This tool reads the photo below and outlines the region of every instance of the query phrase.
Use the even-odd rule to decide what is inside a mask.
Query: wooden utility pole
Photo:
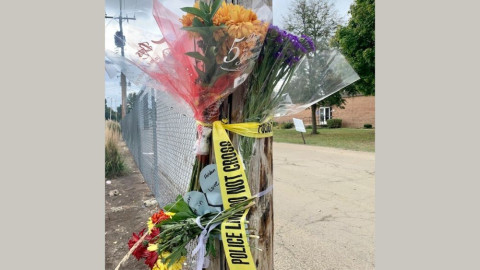
[[[132,17],[123,17],[122,14],[122,0],[119,0],[120,4],[120,15],[117,17],[109,16],[105,15],[105,18],[118,19],[119,21],[119,25],[120,31],[118,31],[115,35],[115,42],[116,46],[121,48],[121,54],[123,58],[124,56],[125,37],[123,34],[123,28],[122,21],[125,20],[136,20],[135,15],[132,19]],[[122,71],[121,76],[121,81],[122,103],[122,119],[125,117],[126,113],[126,98],[127,100],[126,91],[126,78]]]
[[[261,239],[250,239],[251,251],[257,270],[274,270],[273,248],[274,230],[273,207],[273,191],[259,198],[255,206],[250,209],[247,219],[249,223],[250,234],[258,235]],[[252,196],[264,190],[273,185],[273,178],[272,137],[268,138],[256,139],[250,162],[247,166],[248,170],[247,174]],[[240,123],[244,122],[242,113],[245,100],[245,85],[241,85],[224,103],[223,110],[229,107],[230,123]],[[217,257],[212,260],[209,270],[222,270],[229,269],[224,258],[223,248],[219,242],[217,245]],[[227,3],[240,4],[250,9],[253,1],[264,1],[268,6],[272,7],[272,0],[226,0]],[[238,135],[231,133],[230,136],[234,145],[238,150]]]
[[[249,213],[249,227],[253,229],[253,234],[257,235],[261,238],[251,240],[251,250],[253,258],[258,270],[274,270],[274,265],[273,250],[274,230],[273,191],[259,198],[257,204],[253,206]],[[273,137],[257,139],[254,146],[247,173],[252,194],[256,194],[264,190],[273,185],[273,164],[272,147]],[[240,115],[243,110],[245,93],[246,89],[244,87],[241,91],[233,94],[232,113],[238,122],[244,122],[243,115]],[[272,0],[238,0],[237,4],[241,4],[247,7],[252,7],[252,1],[263,1],[272,9]]]

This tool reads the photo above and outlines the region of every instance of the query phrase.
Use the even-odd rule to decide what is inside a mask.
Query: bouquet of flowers
[[[223,221],[247,209],[253,205],[255,197],[249,199],[237,204],[233,207],[218,213],[210,213],[200,216],[196,215],[184,200],[183,196],[178,196],[176,201],[163,207],[169,211],[161,210],[150,217],[147,223],[147,233],[144,229],[137,234],[133,233],[128,245],[137,260],[145,259],[145,264],[154,270],[181,270],[187,254],[186,246],[191,240],[195,239],[204,232],[203,238],[199,241],[204,241],[206,246],[206,254],[215,256],[216,252],[213,243],[214,238],[218,236],[220,230],[215,226]]]
[[[314,41],[306,35],[297,36],[270,24],[261,53],[248,82],[248,89],[246,93],[243,114],[245,122],[254,121],[267,124],[275,116],[281,116],[296,113],[327,97],[359,79],[357,75],[342,55],[335,50],[324,47],[316,48]],[[296,77],[299,69],[306,69],[310,71],[309,79],[315,83],[309,85],[308,91],[291,83],[292,78]],[[254,138],[240,137],[240,148],[246,165],[250,158],[255,140]],[[301,84],[307,84],[306,80],[302,80]]]

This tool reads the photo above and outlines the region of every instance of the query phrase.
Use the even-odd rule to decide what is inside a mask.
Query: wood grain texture
[[[250,227],[254,229],[252,233],[259,236],[259,239],[251,239],[250,244],[253,258],[257,266],[257,270],[274,270],[273,249],[274,227],[273,192],[271,192],[259,198],[257,204],[251,208],[250,213],[248,218]],[[256,194],[264,190],[273,185],[273,169],[272,146],[273,138],[256,139],[254,146],[254,150],[249,163],[248,175],[249,183],[252,194]]]

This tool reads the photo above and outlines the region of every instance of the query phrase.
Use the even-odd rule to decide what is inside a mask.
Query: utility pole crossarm
[[[136,19],[135,15],[134,17],[121,17],[119,16],[117,17],[105,15],[105,18],[113,19],[124,20],[136,20]]]

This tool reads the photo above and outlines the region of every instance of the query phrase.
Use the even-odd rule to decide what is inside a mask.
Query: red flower
[[[160,228],[156,227],[154,227],[151,231],[149,235],[146,236],[145,240],[149,241],[155,237],[160,234]]]
[[[163,210],[161,210],[158,212],[153,214],[151,218],[153,224],[157,224],[159,222],[166,220],[170,218],[170,216],[166,215]]]
[[[132,253],[137,259],[138,260],[143,257],[144,259],[146,255],[145,252],[147,249],[147,247],[142,244],[144,243],[141,243]],[[128,243],[129,249],[131,249],[140,239],[143,236],[145,229],[141,230],[138,235],[134,233],[133,234],[131,239],[130,239]]]
[[[152,238],[153,239],[160,234],[160,229],[156,227],[155,227],[151,230],[150,234],[149,234],[144,238],[144,242],[145,241],[153,243],[156,241],[151,242]],[[147,250],[146,252],[148,252]],[[148,245],[147,246],[148,248]]]
[[[155,251],[148,251],[147,258],[146,256],[145,264],[149,266],[151,269],[154,266],[158,259],[158,253]]]

